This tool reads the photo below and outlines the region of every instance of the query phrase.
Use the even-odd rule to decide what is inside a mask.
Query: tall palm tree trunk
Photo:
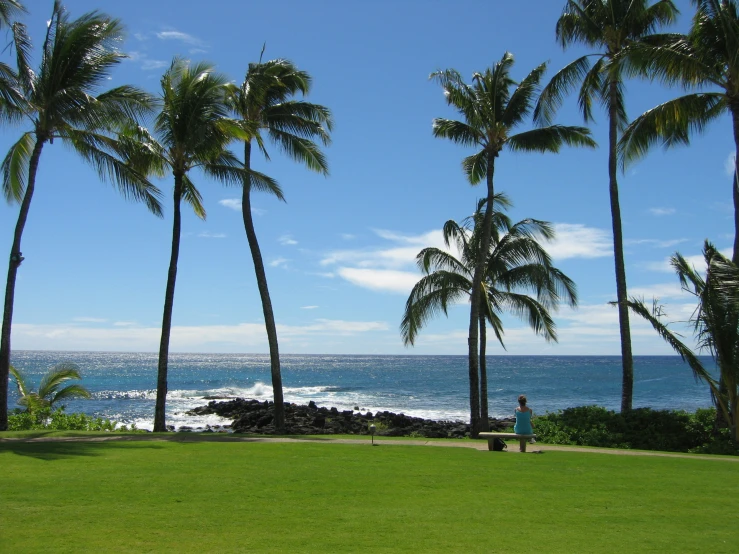
[[[274,315],[268,288],[265,269],[253,222],[250,200],[250,184],[245,180],[242,192],[242,213],[244,226],[254,265],[256,278],[262,304],[270,354],[271,373],[274,403],[274,417],[275,429],[279,434],[285,430],[285,417],[278,342]],[[251,146],[250,142],[245,142],[245,168],[250,171],[250,162]]]
[[[175,182],[174,189],[174,211],[171,253],[165,297],[158,364],[157,393],[155,408],[154,432],[166,432],[166,413],[165,409],[167,390],[168,358],[175,290],[180,243],[181,229],[181,210],[182,184],[183,175],[175,172],[174,177]]]
[[[479,382],[478,327],[479,323],[481,287],[485,261],[484,257],[480,256],[475,268],[472,284],[468,346],[470,391],[470,406],[471,416],[470,420],[471,432],[471,437],[476,438],[481,429],[480,395]],[[481,252],[487,252],[490,244],[494,197],[494,186],[493,182],[495,154],[491,151],[488,155],[488,164],[486,177],[487,187],[487,198],[481,247]]]
[[[621,411],[626,412],[632,409],[634,375],[627,301],[627,290],[623,246],[622,227],[617,178],[617,160],[618,122],[616,100],[618,93],[618,82],[613,78],[610,83],[609,122],[609,192],[611,208],[617,295],[621,343],[622,365],[622,388]]]
[[[35,187],[35,180],[39,161],[45,139],[37,135],[36,142],[29,163],[29,169],[28,180],[24,196],[20,207],[19,214],[15,229],[13,243],[11,248],[5,294],[2,328],[0,340],[0,431],[8,430],[8,387],[11,345],[11,332],[14,301],[14,294],[18,268],[22,262],[21,249],[21,241]]]
[[[735,140],[735,167],[732,190],[732,194],[734,206],[734,216],[735,232],[732,261],[735,265],[739,265],[739,100],[730,104],[730,111],[732,116],[734,140]]]
[[[479,318],[480,347],[479,345],[480,355],[479,361],[480,367],[480,385],[481,407],[481,420],[480,425],[481,431],[485,432],[489,431],[490,426],[489,421],[489,412],[488,385],[486,365],[486,322],[485,317],[481,312]]]
[[[732,261],[735,265],[739,265],[739,102],[730,102],[730,112],[732,117],[734,140],[735,138],[735,168],[732,186],[732,194],[734,206],[734,215],[735,233],[732,257]],[[731,427],[733,440],[738,440],[735,425],[732,428],[732,422],[726,420],[724,416],[723,411],[719,409],[717,399],[713,399],[716,407],[716,411],[715,428],[722,428]],[[727,398],[729,391],[722,375],[719,380],[719,392]],[[736,422],[736,416],[732,415],[732,416]]]

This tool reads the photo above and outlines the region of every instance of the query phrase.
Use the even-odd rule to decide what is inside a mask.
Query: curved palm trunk
[[[479,361],[480,365],[480,384],[481,406],[481,418],[480,427],[481,431],[486,432],[490,429],[488,400],[488,386],[486,364],[486,323],[485,316],[481,313],[479,318],[480,346],[480,357]]]
[[[165,297],[158,364],[157,391],[155,409],[154,432],[166,432],[165,408],[167,391],[168,358],[173,308],[180,243],[181,227],[182,174],[175,173],[174,178],[175,182],[174,189],[174,211],[171,253]]]
[[[479,383],[478,326],[479,322],[481,286],[485,262],[484,256],[480,256],[476,264],[472,282],[469,332],[468,345],[470,392],[470,415],[471,437],[476,438],[481,430],[480,394]],[[488,252],[491,238],[491,227],[494,197],[494,186],[493,182],[495,153],[490,151],[488,155],[488,163],[486,179],[487,185],[487,199],[481,248],[481,252]]]
[[[622,375],[622,388],[621,411],[626,412],[632,410],[633,388],[633,359],[631,346],[627,299],[627,292],[621,219],[617,177],[617,144],[618,138],[616,97],[618,93],[618,82],[613,79],[610,83],[609,124],[609,191],[611,208],[615,266],[620,331],[623,374]]]
[[[734,216],[735,232],[732,261],[735,265],[739,265],[739,101],[729,105],[732,117],[733,127],[733,131],[735,142],[735,168],[732,191],[734,207]]]
[[[739,265],[739,102],[730,102],[729,108],[732,116],[733,130],[735,142],[735,169],[732,187],[732,194],[734,206],[734,215],[735,233],[732,257],[732,261],[735,265]],[[739,440],[736,427],[737,418],[736,411],[732,411],[733,422],[727,420],[722,410],[719,409],[717,400],[713,399],[716,406],[716,419],[715,424],[716,428],[722,428],[731,427],[732,435],[735,441]],[[726,383],[722,373],[719,380],[719,392],[727,398],[729,394],[729,388]]]
[[[262,305],[270,353],[271,373],[274,402],[274,415],[275,429],[279,434],[285,430],[285,417],[278,342],[275,321],[267,283],[266,274],[253,222],[250,201],[250,184],[246,181],[242,188],[242,213],[244,226],[254,265],[256,278]],[[250,142],[245,142],[245,168],[250,171],[250,162],[251,146]]]
[[[0,431],[8,430],[8,387],[11,345],[11,332],[14,301],[14,294],[18,268],[22,262],[21,249],[21,241],[35,187],[35,181],[39,160],[45,139],[38,136],[29,162],[29,171],[26,189],[20,208],[9,259],[9,263],[5,294],[2,328],[0,339]]]

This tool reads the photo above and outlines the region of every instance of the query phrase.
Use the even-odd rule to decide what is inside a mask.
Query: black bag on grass
[[[507,444],[501,438],[497,437],[496,436],[493,440],[493,451],[506,451],[507,449]]]

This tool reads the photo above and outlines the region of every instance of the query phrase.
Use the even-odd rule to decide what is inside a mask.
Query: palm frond
[[[133,166],[127,164],[117,156],[117,145],[114,140],[109,137],[92,132],[72,129],[65,129],[62,138],[66,140],[82,158],[93,166],[102,180],[110,180],[125,198],[143,202],[152,213],[158,216],[162,216],[162,208],[160,200],[162,196],[160,190]]]
[[[182,200],[191,206],[195,215],[202,220],[206,220],[206,211],[203,205],[203,200],[200,193],[188,175],[186,174],[182,176]]]
[[[533,70],[518,84],[506,105],[500,122],[507,127],[512,128],[522,123],[529,114],[534,106],[534,99],[540,91],[540,82],[547,68],[547,62],[541,64]]]
[[[24,196],[27,183],[29,163],[35,143],[35,137],[33,133],[28,132],[23,134],[19,140],[11,146],[2,163],[1,167],[3,178],[3,194],[8,202],[21,202]]]
[[[30,390],[22,373],[16,369],[13,365],[9,365],[9,371],[10,375],[15,379],[18,391],[21,398],[28,396],[30,394]]]
[[[454,142],[463,146],[475,146],[484,144],[484,137],[482,133],[465,123],[459,121],[440,118],[435,118],[432,124],[432,133],[435,138],[446,138]]]
[[[470,293],[460,283],[460,276],[449,272],[439,271],[423,277],[413,288],[406,303],[406,307],[400,328],[403,341],[405,345],[413,345],[420,329],[431,319],[441,312],[446,315],[449,306],[456,303]]]
[[[472,155],[465,157],[462,162],[462,168],[470,183],[474,185],[483,181],[486,177],[488,169],[488,162],[489,152],[485,149],[484,149]]]
[[[70,363],[60,363],[51,368],[43,377],[39,385],[38,392],[39,396],[46,399],[50,399],[58,390],[60,386],[69,380],[81,380],[78,365]]]
[[[60,401],[71,398],[85,398],[87,399],[92,398],[90,392],[83,386],[79,384],[71,384],[56,392],[50,400],[50,405],[54,405]]]
[[[582,82],[588,74],[590,67],[589,55],[585,55],[570,63],[555,74],[546,86],[542,90],[537,101],[533,114],[535,124],[540,126],[551,125],[557,111],[563,103],[565,98],[576,88],[577,84]]]
[[[669,101],[649,110],[634,120],[625,130],[618,144],[620,162],[623,167],[645,156],[654,145],[661,145],[666,148],[681,144],[688,145],[692,133],[702,133],[706,126],[726,111],[727,106],[725,96],[717,93],[695,93]]]
[[[563,145],[581,147],[595,148],[598,144],[592,139],[590,129],[583,127],[553,125],[548,127],[542,127],[519,133],[508,138],[506,145],[511,151],[532,152],[558,152]]]
[[[273,141],[279,145],[283,152],[295,160],[301,162],[309,169],[328,176],[328,164],[325,156],[314,142],[308,139],[297,136],[291,133],[272,128],[270,131],[270,135]]]

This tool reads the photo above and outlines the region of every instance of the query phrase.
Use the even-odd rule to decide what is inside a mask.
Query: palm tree
[[[150,110],[150,97],[138,89],[128,86],[117,87],[97,94],[112,68],[126,57],[116,49],[123,30],[119,21],[97,12],[89,13],[71,21],[58,0],[54,4],[41,52],[42,60],[37,72],[19,66],[17,88],[22,94],[18,103],[11,108],[29,122],[31,127],[9,150],[1,166],[3,193],[8,201],[21,203],[11,249],[5,296],[0,351],[0,430],[7,430],[7,392],[11,347],[10,342],[15,286],[18,268],[22,262],[21,241],[36,183],[36,174],[42,150],[46,144],[58,139],[70,146],[86,161],[93,165],[102,179],[111,179],[124,196],[143,201],[152,212],[160,214],[159,191],[137,172],[120,161],[117,156],[118,143],[109,132]]]
[[[31,45],[24,25],[15,19],[27,12],[24,6],[16,0],[0,0],[0,31],[7,27],[12,31],[12,42],[5,48],[16,47],[16,65],[23,70],[27,70],[28,64],[27,62]],[[17,74],[11,67],[0,61],[0,118],[7,120],[12,120],[20,114],[12,108],[22,100],[22,93],[19,89]]]
[[[691,132],[702,132],[709,123],[727,113],[731,116],[735,149],[735,168],[732,186],[735,232],[732,259],[735,265],[739,263],[739,164],[739,81],[739,7],[735,0],[692,0],[697,8],[689,35],[677,37],[666,45],[644,49],[640,69],[670,85],[681,84],[686,87],[711,88],[719,90],[691,93],[660,105],[646,112],[633,121],[624,133],[620,145],[624,163],[640,158],[654,145],[660,143],[667,147],[679,144],[688,144]]]
[[[535,96],[546,67],[546,63],[540,65],[518,84],[509,76],[514,56],[506,52],[494,67],[473,75],[473,84],[466,84],[458,72],[452,69],[432,73],[431,78],[442,85],[448,103],[460,113],[462,121],[438,118],[433,121],[433,133],[435,137],[447,138],[461,145],[476,148],[477,152],[463,159],[462,168],[473,186],[484,180],[487,187],[486,204],[480,248],[484,252],[489,250],[492,225],[495,161],[505,147],[513,151],[542,152],[558,152],[562,145],[596,147],[587,128],[556,125],[548,125],[514,134],[516,130],[531,113]],[[479,259],[474,271],[471,298],[468,346],[469,364],[471,421],[472,434],[476,437],[479,430],[480,406],[478,380],[479,363],[478,350],[478,327],[481,284],[483,280],[484,260]]]
[[[205,63],[191,64],[186,60],[175,58],[161,80],[161,110],[155,118],[153,135],[141,127],[128,128],[122,138],[126,160],[144,174],[162,177],[170,171],[174,179],[173,200],[173,224],[170,259],[165,296],[158,363],[157,394],[155,406],[154,432],[166,432],[165,410],[167,390],[168,358],[181,232],[181,202],[185,201],[191,206],[196,216],[204,219],[206,215],[201,195],[190,176],[192,170],[199,169],[209,176],[230,184],[240,183],[244,174],[240,163],[226,148],[230,141],[244,136],[238,123],[230,118],[226,98],[233,86],[225,76],[215,72],[212,65]]]
[[[262,63],[250,64],[243,82],[230,98],[232,109],[241,120],[247,135],[244,139],[244,168],[247,173],[242,184],[242,215],[246,234],[253,262],[262,305],[270,353],[271,374],[275,408],[274,417],[276,431],[282,431],[285,425],[284,406],[278,342],[274,315],[263,261],[254,226],[251,205],[251,193],[253,189],[268,192],[284,201],[283,193],[276,182],[252,171],[252,149],[254,142],[269,161],[269,157],[265,145],[265,134],[289,157],[304,164],[307,168],[325,174],[329,173],[325,157],[313,139],[317,138],[325,145],[330,143],[328,132],[332,129],[332,120],[330,112],[326,107],[304,101],[291,99],[297,94],[308,95],[311,85],[311,77],[307,72],[298,70],[289,60],[277,59]]]
[[[600,100],[608,115],[609,143],[608,175],[614,249],[614,255],[623,371],[621,411],[631,410],[633,397],[633,363],[627,305],[627,291],[617,174],[617,150],[618,136],[625,128],[628,121],[626,113],[623,76],[624,62],[629,60],[629,55],[640,42],[658,43],[662,37],[651,34],[661,26],[675,22],[678,12],[671,0],[660,0],[650,6],[648,0],[568,0],[556,26],[556,37],[563,49],[578,42],[598,51],[579,57],[556,74],[542,92],[541,101],[535,112],[535,120],[547,123],[568,92],[580,83],[578,100],[585,122],[593,121],[592,104],[594,99]],[[591,65],[590,58],[596,58]]]
[[[671,264],[679,277],[682,287],[696,297],[698,305],[691,319],[699,350],[709,352],[714,359],[719,370],[721,387],[699,359],[662,320],[664,313],[656,301],[651,311],[641,300],[632,298],[627,304],[630,309],[651,323],[653,327],[692,369],[695,377],[707,383],[725,421],[729,423],[732,440],[739,442],[739,266],[719,253],[712,244],[706,240],[703,253],[707,268],[705,279],[678,253],[671,258]]]
[[[491,241],[487,252],[480,249],[483,234],[484,215],[480,207],[475,214],[460,225],[451,220],[444,225],[443,234],[447,248],[454,244],[459,258],[448,251],[436,248],[424,248],[416,257],[418,265],[425,275],[413,288],[406,303],[405,313],[401,323],[401,335],[405,345],[413,344],[420,330],[426,322],[441,311],[447,316],[448,307],[472,296],[474,273],[479,260],[483,259],[484,275],[479,294],[480,368],[480,412],[481,428],[487,431],[488,421],[487,373],[485,363],[486,341],[486,326],[489,322],[496,337],[505,350],[501,313],[510,312],[527,321],[536,334],[542,335],[547,341],[557,341],[556,327],[549,312],[556,309],[563,300],[573,307],[577,304],[576,287],[572,281],[552,265],[550,257],[540,243],[538,239],[552,240],[555,233],[549,223],[533,219],[525,219],[514,224],[498,209],[511,205],[505,196],[497,194],[495,198],[496,207],[492,217]]]
[[[10,373],[15,379],[19,394],[18,404],[25,407],[28,411],[32,412],[42,408],[51,408],[60,401],[70,398],[91,398],[90,392],[81,384],[71,384],[61,388],[64,383],[70,380],[81,380],[78,365],[70,363],[60,363],[51,368],[42,379],[37,392],[33,392],[22,374],[14,367],[10,365]]]

